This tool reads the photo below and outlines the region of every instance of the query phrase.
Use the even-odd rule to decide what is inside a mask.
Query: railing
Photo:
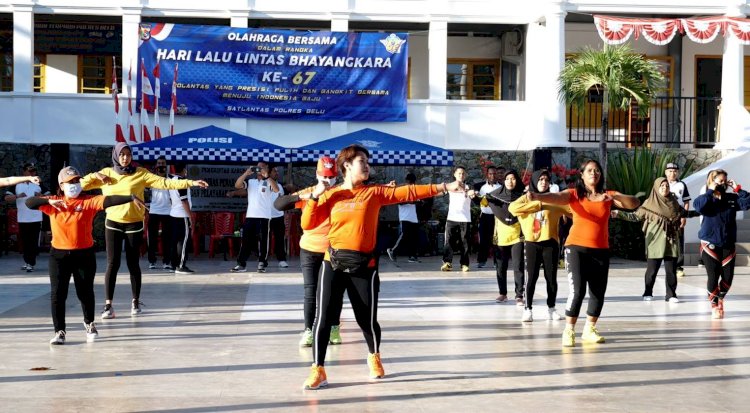
[[[652,101],[649,116],[644,119],[637,119],[637,110],[634,106],[629,110],[610,110],[608,125],[607,142],[616,143],[623,143],[628,146],[647,146],[651,144],[688,144],[697,147],[714,147],[718,122],[718,107],[721,102],[721,97],[657,97]],[[601,131],[602,106],[600,102],[589,102],[581,111],[574,107],[569,107],[567,117],[568,138],[570,142],[598,142]]]

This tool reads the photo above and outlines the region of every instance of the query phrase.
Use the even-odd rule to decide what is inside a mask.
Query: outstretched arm
[[[552,204],[557,205],[566,205],[570,203],[572,189],[567,189],[561,192],[553,193],[549,192],[545,193],[536,193],[528,192],[529,200],[533,201],[538,200],[544,203]]]

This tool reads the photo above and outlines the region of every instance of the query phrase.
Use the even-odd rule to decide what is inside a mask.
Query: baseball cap
[[[58,175],[58,183],[64,183],[69,181],[75,178],[80,178],[81,176],[77,169],[71,166],[67,166],[60,171]]]
[[[326,156],[322,156],[318,161],[317,165],[316,174],[325,177],[337,177],[337,168],[335,160],[333,158]]]
[[[25,163],[22,168],[24,170],[35,170],[37,169],[35,164],[31,162],[27,163]]]
[[[668,163],[665,169],[678,169],[679,171],[679,166],[675,163]]]

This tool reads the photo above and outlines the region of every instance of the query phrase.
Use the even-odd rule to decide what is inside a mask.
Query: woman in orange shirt
[[[98,212],[108,207],[134,202],[138,208],[143,208],[143,203],[133,195],[121,195],[99,196],[81,195],[82,188],[80,183],[81,175],[75,168],[69,166],[62,169],[58,175],[58,182],[63,195],[48,197],[30,197],[25,201],[27,208],[40,210],[49,216],[52,235],[51,248],[49,258],[49,269],[51,288],[51,309],[55,335],[49,342],[53,345],[61,345],[65,343],[66,333],[65,310],[70,278],[74,279],[77,295],[81,303],[87,337],[87,341],[93,341],[99,336],[94,321],[94,310],[95,300],[93,286],[96,269],[96,261],[92,234],[94,218]]]
[[[605,341],[596,328],[596,323],[602,311],[608,278],[609,261],[608,226],[612,204],[618,208],[633,209],[639,207],[639,201],[635,197],[606,189],[601,166],[596,160],[586,160],[580,168],[581,173],[574,189],[567,189],[558,193],[529,193],[529,199],[560,205],[569,205],[573,214],[573,223],[565,245],[565,254],[566,268],[571,288],[566,305],[566,327],[562,336],[562,346],[572,348],[575,344],[575,328],[587,287],[590,292],[587,313],[587,319],[581,338],[583,342],[601,343]]]
[[[317,389],[328,385],[324,364],[332,318],[336,318],[335,312],[347,291],[357,322],[363,333],[368,346],[369,353],[367,361],[371,378],[381,378],[385,376],[379,353],[381,331],[377,319],[379,283],[377,255],[373,254],[376,244],[379,211],[381,206],[414,201],[458,189],[457,183],[434,185],[407,185],[398,187],[364,184],[369,178],[369,153],[363,146],[351,145],[342,150],[337,157],[337,166],[343,177],[342,185],[329,189],[325,182],[319,181],[303,211],[301,225],[304,230],[311,230],[328,219],[331,225],[328,235],[330,246],[326,253],[318,284],[318,308],[314,329],[314,360],[309,377],[304,384],[303,389]]]

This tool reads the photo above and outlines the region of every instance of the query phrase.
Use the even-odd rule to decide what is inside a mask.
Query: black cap
[[[23,165],[23,170],[35,170],[37,169],[35,163],[29,162],[28,162]]]
[[[675,169],[679,170],[679,166],[675,163],[668,163],[665,169]]]

